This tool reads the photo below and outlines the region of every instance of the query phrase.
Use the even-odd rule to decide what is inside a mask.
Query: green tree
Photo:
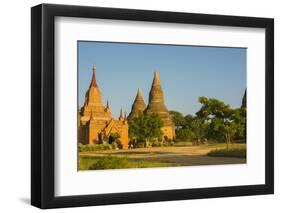
[[[186,126],[187,127],[191,128],[192,121],[196,118],[195,117],[189,114],[188,114],[184,117]]]
[[[156,138],[158,139],[162,138],[163,134],[162,130],[161,132],[161,127],[163,127],[163,122],[160,116],[156,113],[149,113],[145,114],[141,114],[137,117],[136,117],[129,122],[129,137],[135,139],[139,142],[145,141],[147,145],[151,140]]]
[[[182,128],[180,129],[176,129],[176,138],[179,142],[179,140],[182,141],[187,141],[193,139],[195,136],[194,132],[189,128]]]
[[[169,111],[170,114],[173,121],[175,125],[176,129],[180,129],[185,127],[186,125],[186,120],[184,116],[183,117],[182,113],[175,111]]]
[[[205,137],[207,131],[208,125],[208,121],[205,120],[201,118],[197,117],[192,120],[190,125],[194,135],[195,135],[196,138],[200,140],[201,139],[204,137]]]
[[[170,114],[174,123],[176,128],[175,131],[176,135],[176,139],[179,140],[185,141],[193,139],[195,137],[194,132],[193,132],[191,123],[194,118],[192,115],[189,115],[183,116],[182,113],[175,111],[170,111]]]
[[[212,131],[214,135],[218,137],[223,136],[224,139],[227,145],[227,149],[229,149],[229,145],[236,134],[240,135],[244,133],[245,127],[246,119],[243,115],[243,109],[233,109],[228,105],[221,101],[217,99],[203,97],[199,97],[199,101],[202,105],[201,109],[196,113],[199,118],[205,120],[205,122],[209,123],[210,131]]]

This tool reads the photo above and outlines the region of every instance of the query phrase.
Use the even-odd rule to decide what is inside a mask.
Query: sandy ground
[[[138,159],[146,161],[159,161],[164,162],[175,163],[180,166],[201,165],[207,165],[230,164],[237,164],[246,163],[246,158],[222,157],[210,157],[206,155],[209,151],[216,148],[205,146],[196,147],[198,146],[186,146],[184,147],[159,147],[143,148],[124,150],[102,151],[95,152],[89,153],[80,153],[81,156],[92,156],[98,157],[110,155],[117,156],[126,156],[132,159]]]

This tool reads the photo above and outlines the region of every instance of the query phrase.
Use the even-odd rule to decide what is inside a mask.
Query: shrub
[[[111,150],[112,149],[112,145],[110,144],[105,144],[101,146],[101,149],[104,150]]]
[[[129,162],[127,157],[122,157],[110,156],[106,156],[101,158],[96,162],[90,166],[89,165],[89,170],[96,170],[113,169],[117,169],[128,168],[128,166]]]
[[[211,151],[207,154],[208,156],[225,157],[233,157],[246,158],[246,148],[233,148],[228,150],[226,149],[216,149]]]
[[[140,142],[136,143],[136,148],[144,148],[145,146],[145,142]]]
[[[162,144],[166,147],[169,146],[173,146],[174,144],[175,143],[171,141],[169,142],[165,142]]]
[[[111,145],[112,149],[115,150],[119,148],[117,143],[115,142],[114,141]]]
[[[163,143],[159,142],[152,142],[151,146],[154,147],[159,147],[163,146]]]
[[[78,151],[81,152],[99,151],[104,150],[110,150],[112,149],[112,145],[108,144],[90,144],[82,145],[84,144],[79,144],[78,147]]]
[[[83,144],[79,143],[78,146],[78,151],[81,152],[85,151],[85,146]]]

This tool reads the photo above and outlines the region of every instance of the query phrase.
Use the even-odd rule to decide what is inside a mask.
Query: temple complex
[[[162,127],[163,137],[166,140],[170,140],[174,139],[175,135],[175,126],[167,108],[164,101],[164,97],[163,90],[162,90],[159,78],[158,73],[156,70],[154,73],[154,77],[149,95],[149,102],[146,108],[145,109],[145,104],[142,97],[140,90],[138,90],[138,92],[134,102],[132,106],[132,110],[129,117],[129,120],[133,119],[133,117],[137,116],[139,112],[146,113],[157,113],[162,119],[164,123],[164,126]]]
[[[120,137],[119,140],[121,147],[119,148],[128,149],[128,124],[126,114],[124,117],[122,111],[118,120],[113,119],[110,109],[108,100],[105,107],[102,103],[102,99],[101,92],[98,86],[96,78],[96,68],[94,65],[93,69],[93,73],[91,82],[85,96],[85,101],[83,106],[78,114],[78,142],[84,144],[100,144],[104,142],[112,143],[112,134],[117,132]]]

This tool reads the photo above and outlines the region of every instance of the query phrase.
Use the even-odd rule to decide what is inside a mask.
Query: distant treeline
[[[225,142],[229,143],[234,140],[245,141],[246,137],[246,108],[238,108],[234,109],[230,107],[230,105],[226,104],[222,101],[213,98],[199,97],[198,101],[202,104],[200,110],[193,116],[189,114],[184,116],[180,112],[174,111],[170,111],[171,115],[176,127],[176,140],[184,141],[189,140],[200,140],[205,139],[210,140],[215,140],[218,142]]]

